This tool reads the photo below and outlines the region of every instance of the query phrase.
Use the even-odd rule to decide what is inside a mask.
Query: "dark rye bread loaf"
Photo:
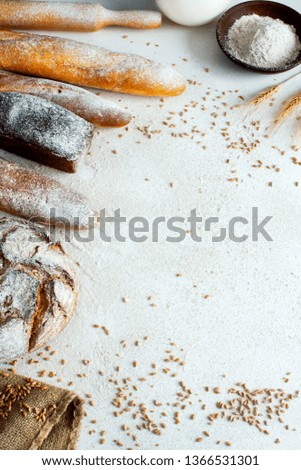
[[[8,151],[22,156],[48,166],[71,173],[76,172],[78,163],[88,152],[92,139],[94,127],[83,119],[60,106],[38,97],[26,94],[10,93],[0,93],[0,147]]]
[[[12,219],[2,218],[0,222],[0,360],[10,360],[16,357],[24,355],[45,345],[54,337],[62,331],[74,313],[77,303],[77,289],[71,261],[64,251],[60,243],[51,240],[44,230],[29,222]]]

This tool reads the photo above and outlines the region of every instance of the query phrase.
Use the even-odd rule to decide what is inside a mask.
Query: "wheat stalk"
[[[262,103],[273,97],[280,89],[282,85],[283,84],[278,84],[280,85],[275,85],[268,88],[262,91],[251,99],[248,103],[248,104],[252,105],[257,106]]]
[[[281,108],[274,121],[275,125],[279,124],[288,118],[296,109],[298,107],[301,105],[301,92],[298,92],[298,93],[294,95],[290,98],[284,102]]]
[[[246,105],[253,106],[255,107],[265,102],[275,96],[279,91],[283,85],[301,75],[300,71],[298,73],[280,83],[281,84],[274,85],[265,89],[258,94],[256,95],[247,102]]]
[[[296,126],[297,126],[296,133],[296,141],[298,148],[299,146],[298,150],[300,149],[301,141],[301,115],[299,115],[296,120],[297,121]]]

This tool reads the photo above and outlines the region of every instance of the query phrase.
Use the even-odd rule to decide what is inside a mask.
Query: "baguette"
[[[86,155],[91,143],[94,127],[81,118],[60,106],[49,102],[44,99],[26,94],[12,93],[0,93],[0,147],[10,152],[17,154],[46,165],[71,173],[76,172],[79,160]]]
[[[25,221],[3,218],[0,221],[0,262],[1,266],[0,275],[0,360],[10,360],[26,354],[44,346],[54,337],[59,334],[73,316],[77,303],[77,287],[71,262],[60,244],[50,239],[42,229],[31,223]]]
[[[81,88],[71,85],[55,81],[38,78],[24,76],[3,71],[0,71],[0,92],[12,92],[23,93],[37,96],[45,99],[63,107],[76,114],[97,127],[120,127],[128,124],[131,119],[131,115],[115,104]]]
[[[92,227],[96,224],[96,213],[91,207],[86,198],[82,195],[65,187],[65,186],[50,178],[42,175],[32,170],[24,168],[14,163],[11,163],[5,159],[0,158],[0,210],[13,215],[31,220],[36,222],[54,226],[64,224],[66,228],[77,229],[85,229]]]
[[[134,54],[116,53],[100,47],[71,40],[55,37],[1,30],[0,35],[0,68],[8,71],[56,80],[83,86],[99,88],[117,92],[149,96],[173,96],[182,94],[186,87],[184,80],[177,72],[156,62]]]

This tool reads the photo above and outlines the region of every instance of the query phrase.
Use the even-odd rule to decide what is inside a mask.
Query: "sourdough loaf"
[[[54,337],[62,331],[74,313],[77,302],[77,289],[71,264],[61,245],[49,239],[48,235],[39,227],[31,223],[14,219],[2,218],[0,222],[0,360],[10,360],[16,357],[24,355],[45,345]]]

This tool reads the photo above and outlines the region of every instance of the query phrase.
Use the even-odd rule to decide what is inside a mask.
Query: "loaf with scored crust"
[[[71,173],[76,172],[79,161],[87,154],[92,140],[94,127],[83,119],[62,107],[41,98],[26,94],[12,93],[0,93],[0,148],[46,165]]]
[[[11,31],[0,30],[0,69],[13,72],[56,80],[83,86],[99,88],[117,92],[149,96],[173,96],[182,94],[186,87],[184,80],[177,72],[156,62],[137,55],[125,53],[117,53],[97,46],[63,38]]]
[[[60,244],[50,239],[42,229],[31,223],[14,219],[1,218],[0,223],[0,360],[10,360],[40,348],[61,332],[73,315],[77,304],[77,287],[71,262]]]

